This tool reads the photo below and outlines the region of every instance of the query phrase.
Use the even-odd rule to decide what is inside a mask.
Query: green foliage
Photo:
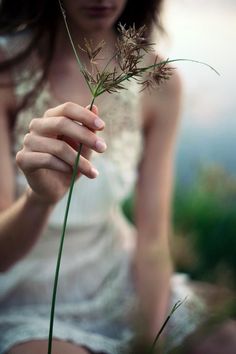
[[[191,188],[186,189],[186,187],[177,185],[173,201],[173,223],[174,235],[172,236],[173,242],[173,255],[177,271],[188,273],[193,279],[200,280],[204,280],[233,287],[236,287],[236,178],[227,174],[224,169],[218,166],[213,166],[202,170]],[[128,219],[133,223],[133,193],[123,202],[123,210]]]
[[[186,242],[195,253],[195,262],[193,262],[192,267],[186,267],[186,269],[180,269],[189,273],[193,278],[225,283],[236,286],[236,184],[236,178],[229,176],[221,167],[213,167],[202,171],[198,179],[193,187],[187,191],[182,187],[177,187],[174,202],[173,222],[177,240],[179,235],[185,238]],[[176,265],[178,270],[178,259]]]

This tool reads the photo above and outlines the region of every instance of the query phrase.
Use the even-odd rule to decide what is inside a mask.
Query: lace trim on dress
[[[92,156],[93,163],[100,173],[99,177],[91,182],[89,179],[82,176],[76,184],[74,195],[78,196],[72,203],[69,218],[69,225],[76,226],[84,224],[88,224],[107,218],[112,208],[126,196],[133,187],[137,177],[137,168],[142,155],[143,146],[141,109],[139,99],[139,86],[134,80],[126,83],[126,90],[107,96],[100,108],[100,114],[106,124],[104,131],[98,133],[105,139],[108,147],[105,153],[99,154],[94,152]],[[28,131],[29,125],[33,117],[42,117],[46,110],[61,103],[53,95],[50,89],[50,84],[47,82],[42,90],[40,91],[33,107],[28,107],[19,113],[15,126],[13,134],[14,143],[13,152],[14,156],[21,149],[24,136]],[[15,89],[15,95],[19,101],[33,86],[41,74],[40,71],[36,72],[33,77],[31,72],[27,68],[20,74],[30,79],[19,82]],[[66,196],[57,206],[51,217],[50,225],[61,226],[65,208],[66,200]],[[18,196],[22,193],[26,186],[26,182],[24,177],[20,171],[17,171]]]

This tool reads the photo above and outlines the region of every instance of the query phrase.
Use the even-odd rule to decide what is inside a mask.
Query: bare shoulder
[[[147,89],[143,91],[142,100],[144,126],[152,124],[157,124],[159,125],[164,124],[165,126],[169,124],[176,123],[179,117],[182,104],[182,79],[180,74],[176,68],[170,64],[166,64],[169,70],[170,74],[169,79],[162,81],[156,88]],[[150,65],[155,61],[156,55],[154,54],[150,54],[148,60],[148,65]],[[167,59],[160,57],[159,61],[164,61]]]

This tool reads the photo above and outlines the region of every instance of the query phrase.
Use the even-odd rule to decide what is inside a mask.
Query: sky
[[[211,70],[205,66],[199,64],[183,62],[176,65],[182,77],[184,97],[182,115],[177,144],[176,168],[178,177],[185,181],[191,180],[200,165],[221,164],[228,172],[236,174],[236,72],[235,68],[236,58],[236,1],[204,0],[166,0],[163,19],[168,36],[157,43],[157,48],[165,57],[174,58],[187,58],[205,62],[212,66],[219,71],[220,77]]]

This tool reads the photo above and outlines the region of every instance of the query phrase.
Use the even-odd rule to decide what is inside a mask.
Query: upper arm
[[[7,73],[1,74],[0,77],[0,167],[1,165],[0,174],[0,211],[6,209],[12,202],[14,198],[14,184],[13,169],[11,151],[11,143],[10,120],[11,116],[10,115],[15,103],[12,86],[8,86],[2,84],[9,83],[11,79],[10,75]]]
[[[141,234],[145,233],[151,236],[159,235],[159,236],[168,234],[173,179],[174,171],[173,171],[175,151],[175,144],[179,119],[181,108],[181,80],[178,74],[174,73],[170,80],[162,84],[160,88],[152,92],[151,96],[146,93],[143,108],[144,124],[144,150],[142,160],[140,166],[136,197],[136,224]]]

